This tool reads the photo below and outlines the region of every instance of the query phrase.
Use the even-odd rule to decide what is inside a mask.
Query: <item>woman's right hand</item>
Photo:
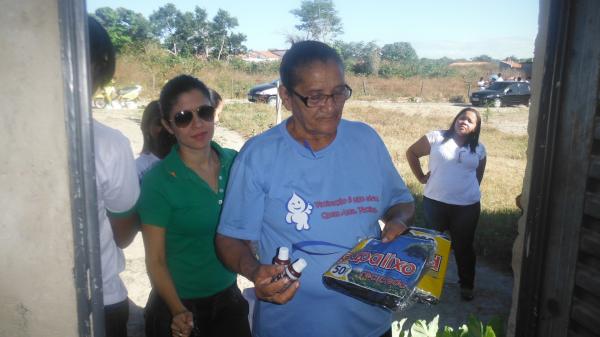
[[[172,337],[186,337],[190,336],[193,328],[193,314],[189,311],[185,310],[173,316],[171,325],[172,333]]]
[[[427,174],[423,175],[418,179],[420,183],[425,184],[427,183],[430,176],[430,172],[427,172]]]

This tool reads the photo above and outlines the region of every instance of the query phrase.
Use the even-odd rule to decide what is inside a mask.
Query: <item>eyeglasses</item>
[[[310,108],[324,106],[329,98],[333,99],[334,104],[338,105],[343,103],[351,97],[352,93],[352,89],[348,85],[344,85],[341,89],[338,89],[331,94],[317,94],[309,96],[302,96],[292,89],[288,90],[302,100],[306,107]]]
[[[215,117],[215,108],[207,105],[203,105],[192,111],[187,110],[176,112],[171,120],[177,128],[185,128],[189,126],[193,119],[194,111],[197,118],[207,122],[213,122]]]

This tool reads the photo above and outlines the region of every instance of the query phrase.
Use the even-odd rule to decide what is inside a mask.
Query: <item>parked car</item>
[[[276,102],[278,93],[277,92],[278,88],[277,87],[279,81],[278,79],[271,82],[257,85],[251,88],[248,93],[248,100],[251,102],[260,102],[275,106]]]
[[[485,106],[490,105],[496,107],[515,105],[523,104],[529,106],[531,94],[530,91],[530,84],[526,82],[504,81],[499,82],[495,82],[484,90],[473,92],[470,97],[471,104],[475,106]]]

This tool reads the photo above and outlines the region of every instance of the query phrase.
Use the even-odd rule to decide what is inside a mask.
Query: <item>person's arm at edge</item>
[[[130,245],[137,233],[139,229],[140,223],[140,219],[137,211],[133,210],[123,215],[117,215],[108,211],[108,218],[111,225],[114,240],[116,244],[119,248],[123,249]]]
[[[429,177],[430,171],[426,174],[423,172],[419,158],[430,154],[431,147],[429,142],[426,136],[423,136],[408,148],[406,152],[406,156],[407,160],[412,172],[419,182],[423,184],[427,183]]]
[[[487,157],[485,157],[479,161],[479,164],[476,170],[476,176],[479,184],[481,184],[484,175],[487,159]]]
[[[299,282],[295,281],[289,286],[289,279],[283,278],[275,282],[271,282],[273,277],[283,272],[284,267],[279,265],[262,265],[256,258],[252,252],[250,241],[234,238],[217,233],[215,243],[217,254],[222,263],[230,270],[243,276],[254,283],[257,298],[263,300],[279,304],[283,304],[292,299],[299,286]]]
[[[142,224],[142,235],[144,240],[146,267],[153,287],[161,298],[167,305],[173,317],[173,323],[182,334],[187,335],[191,334],[192,324],[192,314],[183,304],[178,295],[166,263],[165,246],[165,228],[146,224]]]

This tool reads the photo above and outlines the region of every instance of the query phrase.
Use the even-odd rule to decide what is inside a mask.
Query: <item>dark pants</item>
[[[238,336],[242,337],[251,336],[248,319],[248,304],[241,294],[235,283],[232,286],[210,297],[191,299],[182,299],[184,306],[193,314],[194,326],[191,336],[195,337],[206,336],[221,336],[225,337],[234,336]],[[171,327],[172,316],[166,304],[155,291],[152,291],[145,309],[145,327],[146,337],[168,337],[172,336]]]
[[[480,213],[480,202],[473,204],[464,206],[448,204],[424,197],[423,204],[426,224],[430,227],[442,232],[449,230],[452,242],[451,244],[454,251],[458,272],[459,281],[462,288],[473,289],[474,285],[476,257],[473,246],[475,232]]]
[[[128,298],[123,301],[110,305],[104,307],[105,321],[105,337],[127,337],[127,323],[129,315],[129,307]]]

